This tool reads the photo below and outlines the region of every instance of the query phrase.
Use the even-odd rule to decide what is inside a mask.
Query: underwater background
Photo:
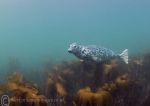
[[[74,57],[67,54],[67,49],[70,43],[75,42],[87,45],[97,45],[106,47],[111,49],[120,54],[124,49],[129,48],[130,55],[139,53],[149,49],[149,45],[150,33],[149,29],[150,27],[150,13],[149,15],[150,7],[149,8],[150,2],[149,0],[84,0],[41,0],[1,0],[0,3],[0,63],[3,64],[10,58],[16,58],[20,60],[24,64],[30,66],[38,65],[39,62],[44,61],[48,58],[58,61],[69,58],[69,59]]]
[[[0,0],[0,79],[0,104],[3,95],[8,95],[10,100],[10,106],[150,106],[150,77],[149,79],[150,73],[150,28],[150,0]],[[74,42],[85,45],[92,45],[103,46],[111,49],[117,53],[121,53],[125,49],[129,49],[129,64],[126,64],[119,60],[115,59],[110,60],[107,64],[103,63],[98,64],[82,62],[73,55],[69,54],[67,50],[69,45]]]

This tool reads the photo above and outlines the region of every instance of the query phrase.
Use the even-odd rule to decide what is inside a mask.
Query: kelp
[[[0,87],[0,91],[7,92],[8,92],[8,93],[10,100],[10,106],[25,106],[23,105],[32,106],[45,106],[48,104],[44,101],[42,100],[46,99],[46,97],[42,95],[39,95],[39,92],[37,88],[36,88],[32,85],[26,82],[23,82],[23,75],[19,73],[14,72],[13,74],[8,77],[8,82],[4,84],[1,84]]]
[[[82,61],[64,61],[58,64],[52,64],[52,62],[46,64],[42,71],[35,74],[34,77],[35,79],[39,79],[35,77],[41,76],[37,74],[43,75],[43,77],[33,83],[32,81],[24,80],[32,77],[32,70],[30,75],[26,76],[21,73],[21,71],[17,72],[9,73],[8,77],[6,77],[6,82],[0,84],[0,95],[7,94],[10,98],[10,106],[149,106],[150,90],[150,83],[149,85],[150,77],[150,53],[142,55],[133,57],[131,57],[128,65],[118,59],[113,59],[106,63],[99,63],[99,64]]]

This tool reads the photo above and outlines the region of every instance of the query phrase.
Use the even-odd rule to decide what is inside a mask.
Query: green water
[[[0,61],[1,65],[6,63],[13,58],[18,59],[22,63],[30,66],[38,64],[42,61],[46,61],[50,59],[56,61],[64,60],[68,59],[72,59],[75,57],[67,53],[67,49],[70,43],[74,42],[78,42],[85,45],[90,44],[101,45],[105,47],[110,48],[118,53],[127,48],[128,48],[131,54],[143,52],[149,49],[150,41],[150,13],[149,15],[150,7],[150,0],[0,0]]]

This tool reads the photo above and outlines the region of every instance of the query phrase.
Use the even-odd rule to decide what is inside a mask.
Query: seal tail
[[[125,49],[119,56],[121,57],[126,64],[128,64],[128,49]]]

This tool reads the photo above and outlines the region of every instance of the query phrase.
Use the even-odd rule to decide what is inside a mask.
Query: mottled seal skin
[[[72,43],[68,49],[68,52],[73,54],[80,59],[86,61],[94,62],[98,63],[106,61],[116,57],[121,57],[127,65],[128,63],[128,51],[127,49],[122,52],[124,53],[119,54],[121,55],[115,53],[111,50],[103,47],[96,47],[95,45],[89,46],[91,45],[87,46],[80,45],[76,43]]]

